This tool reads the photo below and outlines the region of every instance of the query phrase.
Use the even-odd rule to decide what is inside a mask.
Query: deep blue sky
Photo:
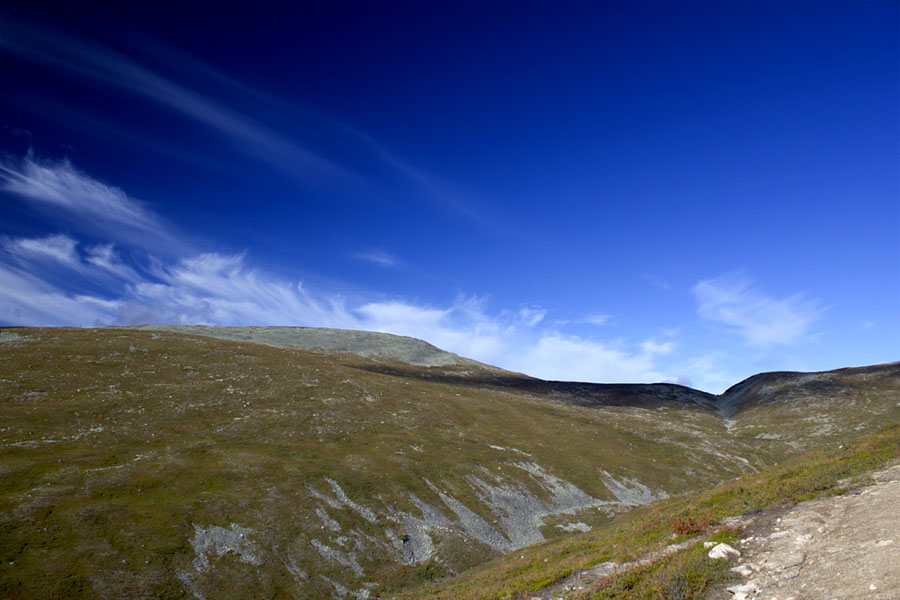
[[[683,381],[715,392],[756,371],[780,369],[817,370],[900,359],[900,35],[898,2],[508,2],[392,3],[315,2],[295,6],[252,3],[228,10],[199,7],[6,3],[0,14],[0,322],[7,324],[104,324],[152,321],[224,324],[295,324],[377,329],[421,337],[455,352],[543,377],[605,381]]]

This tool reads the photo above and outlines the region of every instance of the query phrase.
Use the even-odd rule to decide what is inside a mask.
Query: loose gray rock
[[[739,558],[742,554],[730,545],[724,543],[720,543],[713,547],[708,553],[709,558],[714,559],[718,559],[723,558],[731,560]]]
[[[618,479],[611,474],[603,470],[600,470],[601,479],[606,487],[613,495],[616,499],[618,504],[624,507],[633,507],[651,503],[651,502],[668,497],[667,493],[663,491],[654,491],[639,481],[625,477]]]
[[[337,563],[350,568],[357,577],[363,576],[363,569],[356,558],[355,553],[346,554],[329,546],[314,538],[310,543],[323,558],[333,563]]]
[[[232,523],[230,530],[216,525],[204,528],[194,524],[195,534],[189,541],[196,554],[193,564],[197,571],[204,572],[210,568],[210,557],[214,555],[218,558],[229,552],[237,554],[242,561],[258,566],[262,564],[257,547],[248,537],[255,530]]]

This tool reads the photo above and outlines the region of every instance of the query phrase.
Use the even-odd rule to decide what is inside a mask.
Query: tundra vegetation
[[[369,351],[354,353],[349,346],[308,347],[284,342],[292,333],[236,330],[243,342],[163,329],[0,329],[0,596],[15,598],[123,597],[140,598],[329,598],[334,597],[507,598],[539,590],[571,574],[607,560],[629,560],[667,544],[703,535],[729,539],[722,518],[834,490],[835,482],[897,457],[897,427],[883,427],[900,421],[900,366],[888,365],[815,374],[774,373],[755,376],[718,397],[675,385],[597,385],[542,381],[412,345],[415,365],[396,354]],[[690,597],[727,573],[690,548],[585,592],[600,597],[650,597],[670,588],[674,597]]]

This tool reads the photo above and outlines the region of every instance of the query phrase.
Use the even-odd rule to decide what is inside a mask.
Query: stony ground
[[[897,559],[900,548],[900,464],[873,474],[875,485],[839,496],[808,501],[786,510],[774,511],[761,516],[748,526],[742,539],[742,555],[738,568],[746,574],[741,585],[718,590],[711,596],[711,600],[841,600],[851,599],[894,600],[900,598],[900,564]]]

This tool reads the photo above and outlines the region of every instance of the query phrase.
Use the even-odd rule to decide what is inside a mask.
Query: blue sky
[[[250,2],[229,11],[164,6],[118,8],[9,2],[0,13],[0,323],[18,325],[97,325],[153,322],[348,327],[412,335],[472,358],[546,378],[608,382],[675,381],[716,392],[753,373],[769,370],[820,370],[900,359],[900,70],[897,1],[797,2],[312,2],[290,7]]]

